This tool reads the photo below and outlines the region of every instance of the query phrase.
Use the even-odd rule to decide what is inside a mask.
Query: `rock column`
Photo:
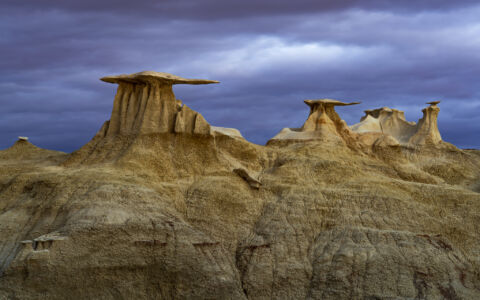
[[[417,129],[415,134],[411,137],[409,143],[419,145],[432,144],[439,144],[442,140],[438,127],[437,122],[438,116],[440,109],[437,105],[441,101],[427,102],[430,106],[422,110],[424,116],[419,121],[417,125]]]
[[[192,110],[175,98],[172,88],[173,84],[201,84],[218,83],[218,81],[195,79],[186,79],[171,74],[154,72],[149,71],[128,75],[111,76],[102,78],[103,81],[119,84],[115,98],[111,117],[110,121],[106,124],[105,133],[107,137],[119,135],[162,133],[178,133],[182,132],[200,134],[210,134],[210,126],[200,114]]]

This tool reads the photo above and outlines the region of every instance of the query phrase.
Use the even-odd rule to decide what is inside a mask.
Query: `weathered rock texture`
[[[442,143],[442,139],[437,126],[437,118],[440,110],[437,105],[440,101],[428,102],[430,106],[422,110],[423,114],[423,118],[419,120],[418,124],[406,121],[403,111],[392,109],[385,107],[379,109],[369,110],[365,110],[366,115],[360,120],[360,123],[354,125],[350,128],[355,132],[360,133],[369,133],[376,132],[391,136],[396,139],[399,143],[419,146],[430,145],[438,145]]]
[[[364,150],[371,147],[394,146],[400,145],[418,147],[431,146],[449,148],[454,147],[442,141],[437,124],[437,118],[440,110],[437,105],[441,101],[427,102],[430,106],[422,110],[424,116],[418,123],[406,121],[404,112],[386,107],[365,111],[365,116],[361,118],[360,122],[350,127],[339,116],[333,107],[359,104],[359,102],[346,103],[331,99],[321,99],[317,100],[304,100],[306,104],[310,106],[310,113],[302,128],[284,128],[267,143],[271,145],[292,142],[317,140],[329,143],[334,143],[347,145],[351,148]]]
[[[351,132],[345,121],[341,119],[334,109],[335,106],[345,106],[359,104],[359,102],[347,103],[331,99],[318,99],[316,100],[307,100],[303,101],[310,107],[310,113],[304,125],[300,128],[285,128],[268,142],[271,143],[283,140],[291,140],[295,141],[300,140],[311,140],[315,139],[330,142],[342,143],[346,140],[350,140],[352,136]]]
[[[92,140],[86,145],[74,153],[63,165],[69,166],[104,162],[106,163],[117,162],[126,156],[137,155],[136,151],[145,151],[143,142],[156,142],[155,136],[161,135],[170,137],[170,142],[175,143],[175,139],[180,135],[194,135],[196,139],[211,140],[217,136],[230,136],[236,138],[243,139],[239,131],[235,129],[210,126],[201,114],[193,110],[176,98],[172,89],[173,84],[206,84],[217,83],[219,81],[199,79],[186,79],[172,74],[149,71],[145,71],[128,75],[109,76],[101,78],[102,81],[119,84],[118,89],[114,99],[113,108],[110,120],[106,121]]]
[[[124,75],[103,77],[101,80],[111,83],[117,83],[119,86],[114,101],[111,119],[106,124],[104,131],[105,136],[158,133],[183,133],[210,134],[210,126],[200,114],[192,110],[180,101],[176,99],[172,89],[172,85],[177,84],[205,84],[218,83],[218,81],[197,79],[186,79],[171,74],[148,71],[128,75]]]
[[[312,102],[304,133],[322,131],[319,139],[284,140],[267,146],[255,145],[233,135],[175,133],[173,117],[166,123],[161,111],[155,127],[146,122],[135,123],[127,106],[115,126],[103,131],[78,152],[68,154],[40,149],[25,141],[20,141],[0,154],[0,299],[360,299],[480,299],[480,151],[440,147],[428,142],[419,148],[401,144],[391,135],[380,132],[358,133],[349,130],[327,102]],[[169,132],[152,131],[159,124],[169,124]],[[427,109],[424,124],[432,121],[435,115]],[[105,135],[112,128],[117,128],[112,136]],[[139,129],[148,131],[133,134],[127,133]],[[366,140],[375,141],[367,148]]]

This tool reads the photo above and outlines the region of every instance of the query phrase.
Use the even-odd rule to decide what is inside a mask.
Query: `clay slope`
[[[146,87],[143,76],[132,74],[108,80],[132,85],[130,96],[116,97],[111,119],[87,145],[70,155],[58,154],[53,160],[45,156],[33,161],[7,150],[0,151],[0,162],[9,167],[0,176],[0,299],[88,299],[191,299],[480,299],[480,151],[458,149],[435,140],[429,133],[434,132],[433,118],[427,117],[411,137],[418,133],[428,142],[415,144],[398,140],[393,122],[391,133],[375,131],[376,113],[372,115],[374,125],[362,126],[362,131],[350,129],[334,110],[335,100],[310,101],[310,113],[303,128],[276,137],[266,146],[252,145],[233,130],[210,128],[208,132],[195,132],[196,112],[183,113],[174,96],[152,98],[158,111],[139,113],[144,93],[133,93],[137,84]],[[173,75],[147,73],[154,85],[184,82]],[[179,117],[185,126],[175,129]],[[147,123],[148,114],[157,115]]]

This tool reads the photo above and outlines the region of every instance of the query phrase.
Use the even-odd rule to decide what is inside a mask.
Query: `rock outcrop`
[[[106,121],[91,141],[73,154],[63,165],[73,165],[104,162],[111,162],[121,160],[136,160],[135,154],[131,152],[144,151],[145,143],[149,143],[153,140],[168,140],[171,142],[179,136],[191,135],[200,138],[208,136],[207,141],[212,138],[224,136],[244,140],[239,131],[235,129],[211,126],[200,113],[193,110],[176,98],[171,87],[176,84],[206,84],[219,83],[219,81],[199,79],[188,79],[167,73],[147,71],[127,75],[108,76],[100,79],[105,82],[118,84],[117,92],[115,96],[110,120]]]
[[[331,99],[318,99],[316,100],[307,100],[303,101],[310,107],[310,113],[304,125],[300,128],[284,128],[267,143],[271,144],[277,141],[288,140],[298,141],[299,140],[321,140],[325,142],[342,143],[346,140],[351,140],[351,132],[345,121],[341,119],[334,109],[335,106],[345,106],[359,104],[359,102],[346,103]]]

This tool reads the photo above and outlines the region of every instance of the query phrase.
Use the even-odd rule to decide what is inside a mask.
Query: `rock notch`
[[[248,183],[251,188],[256,189],[258,190],[262,184],[261,183],[261,182],[250,175],[247,170],[246,170],[242,168],[237,168],[232,171],[238,175]]]
[[[173,84],[206,84],[219,83],[219,81],[199,79],[188,79],[166,73],[147,71],[126,75],[109,76],[101,78],[102,81],[119,84],[115,98],[111,117],[110,121],[107,121],[103,128],[105,136],[140,134],[176,132],[181,132],[201,134],[210,134],[210,126],[200,114],[194,111],[175,98],[172,88]]]
[[[361,102],[355,102],[347,103],[331,99],[316,99],[314,100],[307,100],[303,101],[310,107],[310,112],[308,117],[304,124],[301,128],[284,128],[274,137],[269,142],[269,143],[280,140],[318,140],[341,143],[351,138],[351,132],[345,121],[341,119],[334,109],[335,106],[346,106],[358,104]]]

